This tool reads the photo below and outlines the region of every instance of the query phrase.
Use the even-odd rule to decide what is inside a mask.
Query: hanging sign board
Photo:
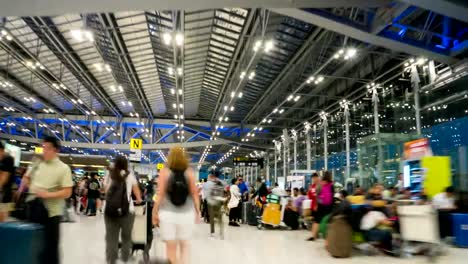
[[[233,160],[233,164],[234,166],[249,167],[258,167],[256,166],[263,168],[263,158],[259,158],[243,157],[234,157]]]
[[[157,169],[160,170],[164,168],[164,163],[157,163]]]
[[[136,139],[132,138],[130,142],[130,153],[129,160],[133,162],[137,162],[137,163],[141,162],[142,151],[141,151],[143,143],[141,139]]]
[[[426,156],[432,156],[432,152],[427,138],[424,138],[416,140],[404,143],[404,158],[407,160],[415,159],[419,159]]]

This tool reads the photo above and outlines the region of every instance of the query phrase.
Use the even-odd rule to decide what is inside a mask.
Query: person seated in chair
[[[297,230],[299,227],[299,217],[298,208],[295,207],[292,199],[289,199],[284,212],[283,220],[285,224],[293,230]]]
[[[383,252],[391,252],[393,247],[392,246],[392,233],[391,229],[393,225],[393,222],[389,220],[385,214],[383,213],[384,207],[373,207],[362,218],[360,227],[364,234],[365,239],[370,242],[377,242],[379,247],[385,251]]]

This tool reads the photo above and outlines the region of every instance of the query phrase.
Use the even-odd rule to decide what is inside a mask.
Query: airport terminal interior
[[[135,252],[127,263],[151,263],[168,259],[163,231],[152,227],[151,208],[158,199],[159,177],[166,171],[173,172],[171,150],[180,148],[189,160],[201,204],[189,243],[188,260],[176,263],[272,263],[372,263],[383,261],[394,263],[423,263],[429,260],[444,263],[465,263],[468,256],[468,165],[468,3],[464,0],[167,0],[130,1],[118,0],[89,1],[16,0],[0,2],[0,140],[5,151],[14,161],[13,173],[3,175],[5,161],[0,162],[0,199],[6,195],[5,175],[11,178],[13,193],[21,193],[25,178],[33,179],[38,160],[49,151],[43,140],[51,138],[61,143],[59,159],[70,167],[73,186],[71,197],[66,199],[60,226],[60,260],[65,264],[106,262],[105,178],[110,176],[117,157],[125,157],[144,197],[141,223],[135,220],[134,231],[144,222],[153,238],[149,248]],[[221,214],[224,220],[224,235],[211,234],[208,214],[213,212],[207,188],[211,182],[220,182],[224,188]],[[0,208],[0,235],[10,223],[24,223],[14,216],[20,206],[17,199]],[[0,236],[0,263],[12,263],[13,247],[6,236]],[[87,197],[94,178],[99,182],[98,198]],[[365,227],[371,214],[382,216],[372,228]],[[326,187],[330,186],[331,201],[328,205]],[[238,188],[241,196],[232,206]],[[16,245],[27,243],[19,237]],[[2,209],[9,217],[2,218]]]

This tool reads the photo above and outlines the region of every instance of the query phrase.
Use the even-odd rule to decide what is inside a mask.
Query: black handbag
[[[17,219],[22,220],[27,220],[27,204],[26,202],[27,194],[26,192],[22,192],[19,197],[15,204],[15,209],[12,211],[11,216]]]

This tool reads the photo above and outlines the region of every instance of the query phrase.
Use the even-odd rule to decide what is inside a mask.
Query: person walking
[[[209,216],[210,228],[210,237],[214,239],[215,231],[215,222],[218,221],[219,225],[220,239],[224,239],[224,231],[222,210],[222,206],[224,202],[224,186],[222,182],[214,174],[210,174],[208,178],[209,180],[206,185],[206,191],[207,189],[206,197],[208,205]]]
[[[129,260],[132,244],[131,237],[134,220],[134,206],[132,198],[132,192],[136,198],[136,203],[139,204],[142,202],[141,197],[141,193],[136,179],[132,172],[129,171],[127,159],[123,156],[117,156],[114,161],[114,165],[105,179],[104,182],[106,197],[106,203],[104,211],[104,218],[106,234],[105,233],[106,251],[106,260],[108,264],[115,264],[118,258],[119,244],[119,233],[121,237],[121,257],[124,262]]]
[[[37,201],[42,204],[46,211],[44,218],[35,216],[33,221],[37,221],[43,225],[44,229],[44,250],[41,256],[41,263],[46,264],[56,264],[60,263],[59,249],[60,239],[60,224],[61,218],[65,204],[65,200],[71,196],[73,183],[70,167],[61,161],[58,156],[61,145],[57,138],[53,137],[46,137],[43,141],[43,161],[39,162],[36,168],[23,177],[24,185],[29,187],[30,196],[26,199],[30,202]]]
[[[13,190],[15,171],[14,158],[6,153],[3,145],[0,141],[0,222],[5,221],[8,216],[8,210],[9,204],[13,202]]]
[[[334,188],[332,179],[332,175],[329,171],[325,171],[321,183],[321,187],[319,192],[317,196],[317,210],[314,214],[314,222],[315,228],[321,223],[322,219],[331,213],[333,208],[334,198]],[[309,241],[315,240],[317,235],[316,230],[313,226],[313,232],[312,236]]]
[[[241,226],[237,223],[241,218],[242,198],[240,190],[238,186],[240,182],[239,178],[234,178],[231,183],[230,190],[231,197],[229,202],[228,205],[229,210],[230,208],[229,217],[229,225],[238,227]]]
[[[311,232],[312,232],[312,236],[307,240],[309,241],[314,241],[317,235],[318,234],[320,221],[316,221],[320,219],[317,218],[318,202],[318,195],[320,192],[321,185],[320,184],[320,178],[318,174],[313,172],[312,177],[312,182],[309,187],[309,189],[307,193],[308,198],[311,200],[311,211],[313,218],[313,222]]]
[[[100,197],[100,191],[101,187],[98,178],[98,174],[94,172],[92,173],[91,174],[91,178],[88,185],[88,192],[87,190],[88,198],[88,216],[96,216],[97,206],[98,201],[97,201]]]
[[[175,147],[170,150],[167,160],[167,164],[161,171],[159,177],[159,186],[158,195],[153,210],[153,224],[160,227],[161,238],[166,244],[166,255],[171,263],[188,263],[189,240],[191,239],[195,223],[199,223],[201,215],[200,212],[199,199],[194,172],[189,166],[189,160],[186,153],[182,147]],[[177,257],[178,248],[180,251],[180,258]]]

